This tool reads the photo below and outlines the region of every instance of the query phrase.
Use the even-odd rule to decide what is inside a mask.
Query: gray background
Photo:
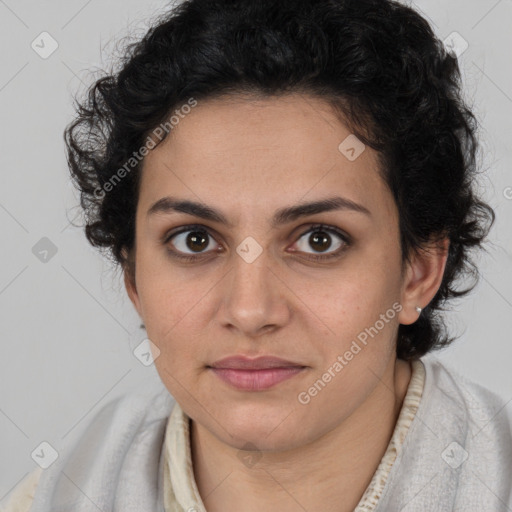
[[[69,181],[62,134],[72,115],[72,94],[92,83],[94,70],[109,64],[117,40],[129,33],[134,39],[143,34],[152,18],[170,3],[161,1],[119,0],[57,1],[0,0],[0,39],[2,46],[0,74],[1,148],[0,228],[2,233],[0,276],[1,353],[0,362],[0,500],[36,465],[30,454],[45,440],[59,451],[76,437],[98,409],[107,402],[149,380],[159,381],[154,366],[146,367],[131,353],[146,336],[125,293],[119,273],[112,273],[110,264],[88,245],[81,229],[69,225],[78,215],[76,194]],[[488,170],[480,185],[497,215],[488,252],[479,257],[482,279],[472,295],[456,304],[447,317],[453,333],[461,334],[459,341],[436,356],[469,377],[512,401],[512,389],[510,320],[512,311],[512,236],[510,225],[512,214],[511,130],[509,120],[512,113],[512,74],[510,65],[512,6],[511,0],[423,0],[412,3],[429,19],[441,40],[456,30],[470,45],[459,58],[468,98],[482,124],[482,168]],[[44,30],[51,34],[60,47],[48,58],[43,60],[30,45]],[[32,251],[44,236],[54,244],[58,252],[43,262]]]

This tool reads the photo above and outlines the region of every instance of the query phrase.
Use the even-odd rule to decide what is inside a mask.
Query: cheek
[[[174,326],[178,326],[187,316],[194,313],[195,306],[201,299],[209,288],[205,282],[196,279],[191,275],[190,270],[174,267],[159,254],[153,255],[149,252],[141,251],[137,265],[137,289],[146,326],[151,329],[158,338],[164,340],[166,336]]]
[[[398,301],[399,295],[399,287],[394,270],[389,266],[386,272],[384,261],[382,265],[364,265],[366,272],[351,269],[332,276],[329,284],[310,279],[304,281],[296,291],[306,298],[307,308],[303,308],[303,313],[311,318],[322,330],[315,335],[314,326],[311,330],[312,339],[316,339],[314,350],[321,354],[322,363],[315,371],[314,377],[325,381],[331,379],[330,375],[323,375],[330,370],[336,377],[332,379],[331,389],[337,389],[336,393],[340,400],[350,400],[350,396],[373,379],[371,369],[377,376],[381,374],[393,354],[398,326],[398,316],[401,306]]]
[[[337,272],[330,272],[329,276],[318,274],[317,278],[311,275],[294,279],[293,290],[297,297],[301,298],[305,306],[304,311],[308,310],[322,320],[326,326],[336,333],[354,334],[354,330],[363,329],[376,321],[381,313],[385,313],[392,305],[398,295],[395,291],[399,289],[392,272],[365,264],[364,268],[347,268]]]
[[[160,355],[155,362],[157,368],[171,370],[180,374],[187,371],[196,371],[204,359],[203,354],[205,347],[204,339],[208,321],[208,314],[205,308],[209,308],[208,291],[212,286],[205,286],[204,281],[189,279],[179,279],[174,275],[167,273],[159,274],[153,271],[145,275],[141,272],[140,278],[137,284],[139,296],[141,303],[144,321],[148,337],[160,349]]]

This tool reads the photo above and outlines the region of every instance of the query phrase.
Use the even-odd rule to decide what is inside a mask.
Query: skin
[[[191,420],[191,446],[195,478],[207,512],[258,511],[265,509],[287,511],[351,511],[356,506],[374,474],[390,440],[410,380],[411,364],[396,359],[395,347],[398,325],[414,323],[418,317],[415,306],[425,307],[438,291],[445,266],[448,240],[438,249],[418,254],[402,273],[397,209],[391,193],[378,174],[376,154],[369,146],[355,161],[349,161],[337,148],[351,132],[321,99],[293,94],[271,99],[231,97],[200,102],[144,160],[136,220],[135,273],[125,272],[126,289],[147,330],[148,336],[161,352],[154,362],[164,384]],[[265,391],[239,391],[219,379],[207,366],[220,358],[236,354],[277,356],[307,366],[303,372]],[[298,401],[298,394],[309,389],[349,348],[360,332],[371,326],[397,302],[403,307],[306,406]],[[338,194],[368,208],[370,216],[349,209],[312,214],[272,229],[269,223],[275,211],[286,206],[328,198]],[[149,207],[164,196],[201,202],[221,211],[232,227],[179,212],[148,213]],[[324,252],[308,240],[318,222],[340,230],[352,238],[339,257],[317,262],[307,259]],[[199,225],[211,232],[204,248],[186,244],[188,232],[164,243],[163,236],[188,223]],[[251,264],[235,251],[249,235],[263,250]],[[168,249],[200,257],[196,262],[185,262],[172,257]],[[326,253],[334,253],[345,243],[333,233]],[[257,463],[244,464],[244,449]]]

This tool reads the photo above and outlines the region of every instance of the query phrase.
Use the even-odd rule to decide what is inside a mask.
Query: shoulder
[[[8,493],[6,506],[0,507],[0,512],[29,512],[36,495],[41,486],[53,486],[57,477],[66,461],[86,460],[91,446],[102,447],[106,455],[112,451],[126,449],[131,439],[133,432],[138,431],[144,433],[149,425],[159,422],[164,424],[175,402],[173,398],[161,382],[153,382],[133,388],[118,397],[106,402],[89,420],[79,436],[68,445],[62,449],[65,456],[47,469],[37,467],[33,470]]]
[[[462,374],[448,363],[443,362],[433,355],[430,354],[420,359],[425,367],[425,390],[426,396],[434,394],[442,397],[446,403],[450,402],[455,406],[462,407],[470,415],[474,415],[485,411],[490,412],[502,407],[506,404],[506,400],[496,393]]]
[[[424,419],[429,420],[432,425],[437,424],[446,428],[460,430],[459,434],[464,438],[467,449],[473,449],[475,454],[479,452],[491,455],[498,450],[508,454],[509,460],[512,456],[512,430],[511,423],[512,401],[506,399],[482,385],[463,375],[449,364],[442,362],[435,356],[430,355],[421,359],[425,367],[424,401],[421,412]]]
[[[100,461],[100,454],[105,456],[127,450],[136,435],[144,436],[152,430],[157,425],[164,425],[175,401],[160,381],[133,388],[127,391],[122,395],[109,401],[100,408],[89,421],[78,437],[67,447],[63,451],[65,456],[54,465],[59,466],[71,460],[84,460],[91,464],[90,457],[91,450],[95,449]]]
[[[421,512],[428,510],[483,510],[496,512],[504,510],[504,503],[512,503],[511,489],[512,475],[512,434],[508,408],[512,401],[508,402],[496,393],[466,377],[449,364],[443,362],[431,353],[419,359],[425,367],[424,386],[417,410],[389,475],[377,510],[407,510]]]
[[[113,435],[121,432],[116,429],[129,430],[134,426],[156,421],[167,417],[174,403],[174,399],[161,382],[153,382],[140,386],[130,389],[120,396],[107,402],[104,406],[100,408],[87,425],[83,435],[91,435],[98,429],[102,429],[104,434],[112,431]]]

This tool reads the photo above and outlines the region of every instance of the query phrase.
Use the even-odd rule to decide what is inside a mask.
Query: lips
[[[214,374],[229,385],[239,390],[252,391],[262,391],[270,388],[304,371],[307,367],[295,362],[271,356],[261,356],[257,358],[250,358],[243,356],[232,356],[217,361],[211,365],[209,367]]]
[[[249,370],[257,370],[273,368],[303,367],[304,365],[272,356],[262,356],[255,358],[251,358],[244,356],[231,356],[217,361],[210,366],[214,368]]]

